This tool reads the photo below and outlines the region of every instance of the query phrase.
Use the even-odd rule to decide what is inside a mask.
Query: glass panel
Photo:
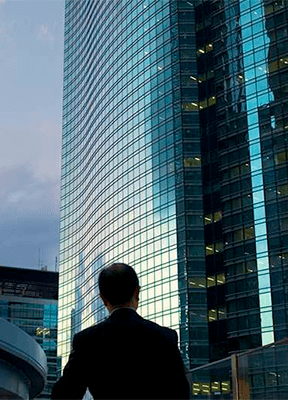
[[[208,224],[212,223],[212,214],[206,214],[204,218],[205,225]]]
[[[222,212],[220,211],[216,211],[215,213],[214,211],[213,220],[215,222],[216,222],[222,219]]]
[[[221,274],[217,274],[217,285],[222,285],[226,283],[225,276],[225,274],[223,273],[219,273]]]
[[[212,287],[216,285],[216,280],[215,276],[207,276],[207,287]]]

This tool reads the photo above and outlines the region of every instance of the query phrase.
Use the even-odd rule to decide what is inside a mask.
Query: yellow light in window
[[[42,336],[43,330],[41,327],[37,327],[36,330],[36,335],[38,336]]]
[[[202,49],[199,49],[199,53],[204,54],[206,52]]]

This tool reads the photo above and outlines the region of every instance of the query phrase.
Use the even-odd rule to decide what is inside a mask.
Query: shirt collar
[[[111,311],[109,316],[111,316],[116,310],[125,309],[130,309],[135,311],[137,310],[133,307],[118,307]]]

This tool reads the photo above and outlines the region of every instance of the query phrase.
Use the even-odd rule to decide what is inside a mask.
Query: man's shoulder
[[[101,332],[101,328],[105,326],[107,323],[107,317],[105,320],[95,324],[82,330],[75,334],[74,339],[78,340],[84,340],[92,336],[93,336],[99,332],[99,333]]]
[[[152,321],[141,317],[142,320],[147,329],[156,333],[173,341],[178,341],[178,336],[176,331],[170,328],[163,326],[160,325]]]

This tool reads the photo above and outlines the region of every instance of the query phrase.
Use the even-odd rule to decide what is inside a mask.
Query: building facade
[[[208,348],[208,324],[206,318],[206,288],[200,284],[206,280],[205,268],[204,237],[200,151],[200,135],[197,104],[197,82],[190,79],[191,69],[197,75],[195,32],[188,32],[189,40],[188,59],[179,54],[177,2],[161,1],[67,1],[65,20],[64,93],[63,118],[62,180],[60,239],[59,350],[64,365],[70,350],[71,337],[75,332],[101,320],[106,314],[97,292],[97,275],[102,267],[116,261],[131,264],[139,275],[141,286],[140,315],[178,330],[186,366],[209,361]],[[189,312],[194,315],[196,330],[190,331]],[[197,293],[189,279],[197,271]],[[193,173],[183,171],[186,164],[192,165]],[[181,56],[183,60],[183,71],[179,71]],[[191,340],[191,335],[197,335],[196,343]],[[193,231],[187,228],[193,224]],[[185,160],[182,154],[185,147]]]
[[[32,337],[42,348],[46,354],[48,371],[47,376],[47,382],[43,390],[37,397],[41,399],[50,399],[51,389],[57,379],[57,316],[58,310],[57,306],[58,292],[58,273],[53,272],[0,266],[0,317],[17,326]]]
[[[215,360],[239,351],[246,350],[280,340],[287,336],[287,241],[287,159],[286,154],[287,132],[286,116],[287,88],[287,1],[235,1],[208,1],[195,3],[200,120],[201,137],[207,283],[210,359]],[[215,104],[206,107],[206,102],[215,96]],[[217,245],[222,250],[217,254]]]
[[[15,325],[0,317],[0,399],[9,399],[28,400],[37,396],[43,391],[47,377],[47,358],[43,350],[35,340],[21,329]]]
[[[288,227],[286,213],[288,186],[286,140],[286,108],[288,59],[285,52],[287,39],[287,2],[262,0],[123,0],[119,1],[67,0],[65,11],[65,37],[60,251],[58,353],[62,358],[62,368],[66,362],[74,333],[103,319],[106,315],[98,294],[97,281],[99,269],[116,261],[128,263],[134,267],[140,278],[141,290],[140,315],[177,330],[184,362],[189,369],[224,357],[232,353],[267,344],[286,336],[287,247],[285,231]]]

